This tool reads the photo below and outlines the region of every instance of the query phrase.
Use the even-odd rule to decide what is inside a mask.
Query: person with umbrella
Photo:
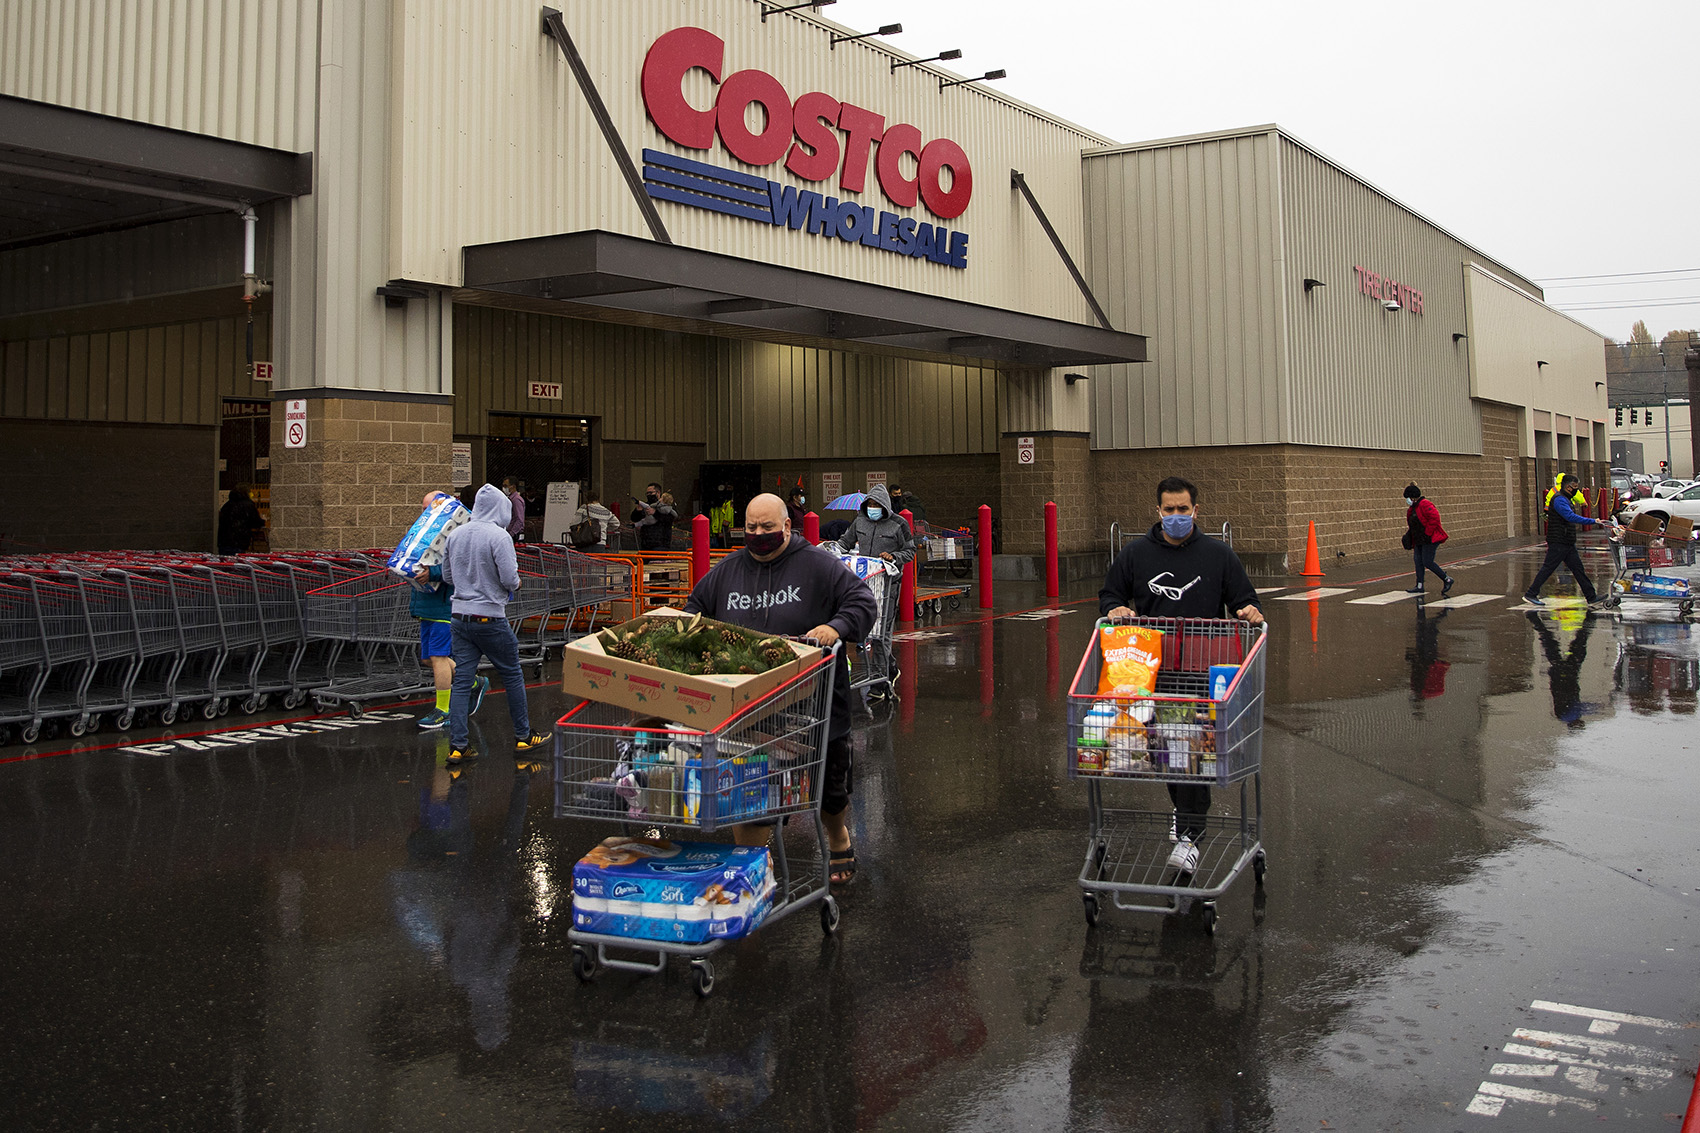
[[[901,566],[912,560],[917,552],[911,528],[894,510],[885,485],[875,484],[859,505],[857,516],[837,542],[845,552],[883,560]]]

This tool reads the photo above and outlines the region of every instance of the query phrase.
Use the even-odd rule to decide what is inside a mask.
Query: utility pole
[[[1685,366],[1688,378],[1691,445],[1691,455],[1694,471],[1700,474],[1700,429],[1695,428],[1694,417],[1696,406],[1700,406],[1700,343],[1691,338],[1684,357]]]

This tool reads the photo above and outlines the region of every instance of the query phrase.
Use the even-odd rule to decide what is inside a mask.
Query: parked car
[[[1642,499],[1650,498],[1653,494],[1653,488],[1655,484],[1654,478],[1644,473],[1633,473],[1632,478],[1636,497]]]
[[[1620,508],[1636,496],[1632,475],[1628,470],[1620,469],[1612,469],[1610,477],[1610,485],[1616,494],[1616,508]]]
[[[1700,482],[1688,479],[1665,479],[1655,484],[1652,493],[1653,498],[1665,499],[1675,496],[1683,490]]]
[[[1673,516],[1688,518],[1700,527],[1700,482],[1686,488],[1669,498],[1651,498],[1632,501],[1623,507],[1619,518],[1620,522],[1627,524],[1638,515],[1647,514],[1655,516],[1662,524]]]

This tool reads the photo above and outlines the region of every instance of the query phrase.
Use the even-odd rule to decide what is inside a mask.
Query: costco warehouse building
[[[750,486],[805,480],[811,498],[882,475],[921,496],[933,521],[963,522],[991,503],[1007,554],[1039,552],[1042,501],[1059,501],[1064,552],[1101,550],[1108,522],[1146,523],[1155,479],[1180,472],[1201,484],[1207,522],[1229,519],[1251,564],[1277,572],[1303,553],[1306,522],[1315,519],[1324,556],[1394,553],[1403,524],[1398,490],[1413,478],[1439,501],[1460,543],[1532,533],[1540,485],[1559,467],[1602,479],[1607,454],[1601,337],[1543,304],[1540,288],[1273,125],[1126,146],[895,49],[804,10],[767,14],[759,0],[561,0],[558,17],[532,0],[155,0],[0,0],[0,472],[0,536],[8,546],[212,548],[216,507],[231,486],[254,483],[268,502],[273,547],[362,547],[392,543],[426,489],[518,472],[534,484],[575,479],[614,498],[655,479],[689,502],[728,476]]]

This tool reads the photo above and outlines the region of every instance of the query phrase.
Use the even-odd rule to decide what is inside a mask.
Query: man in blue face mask
[[[1219,619],[1230,615],[1257,626],[1264,622],[1255,590],[1233,549],[1197,530],[1197,486],[1182,477],[1168,477],[1157,485],[1158,519],[1144,537],[1129,541],[1112,564],[1100,593],[1100,614],[1111,619],[1150,617]],[[1205,831],[1204,817],[1212,806],[1209,786],[1171,783],[1168,789],[1176,809],[1177,844],[1169,860],[1170,867],[1190,875],[1200,859],[1197,845]]]

